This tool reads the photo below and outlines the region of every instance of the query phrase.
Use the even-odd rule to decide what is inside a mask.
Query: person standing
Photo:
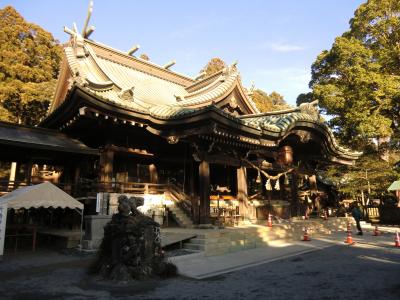
[[[358,231],[357,235],[363,235],[363,232],[360,223],[362,217],[362,213],[359,207],[358,203],[355,203],[354,207],[352,209],[351,213],[353,217],[356,222],[357,229]]]

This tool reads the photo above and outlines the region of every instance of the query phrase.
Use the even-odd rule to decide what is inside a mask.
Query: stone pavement
[[[346,232],[340,231],[327,235],[319,235],[315,238],[312,237],[310,242],[297,241],[284,243],[279,243],[274,246],[272,244],[267,247],[258,248],[217,256],[206,256],[203,252],[170,258],[171,262],[177,265],[178,271],[181,275],[196,279],[203,279],[271,262],[306,253],[319,250],[336,245],[341,245],[344,247],[362,247],[364,245],[389,248],[400,254],[400,248],[394,248],[394,233],[384,233],[380,236],[372,236],[372,231],[365,231],[363,236],[353,235],[354,245],[349,246],[344,242],[346,238]]]

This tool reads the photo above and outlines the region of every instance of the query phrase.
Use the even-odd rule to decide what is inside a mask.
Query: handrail
[[[168,191],[175,197],[174,201],[177,205],[178,207],[182,209],[187,216],[191,219],[192,219],[193,214],[192,201],[191,201],[193,197],[190,196],[183,192],[177,185],[170,183],[168,186]]]

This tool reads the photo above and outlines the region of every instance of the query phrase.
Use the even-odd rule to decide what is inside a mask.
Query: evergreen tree
[[[303,93],[299,94],[296,100],[296,105],[299,106],[303,103],[309,103],[315,100],[313,98],[313,93],[311,92],[308,93]]]
[[[44,116],[55,89],[56,80],[58,73],[62,50],[58,42],[54,39],[52,35],[37,25],[27,22],[12,6],[8,6],[0,10],[0,120],[22,123],[33,124],[37,124],[40,120]]]
[[[350,29],[341,36],[336,38],[330,50],[324,50],[312,65],[312,79],[309,86],[313,89],[311,98],[319,100],[320,106],[327,114],[332,116],[329,123],[342,144],[346,144],[353,148],[364,151],[364,154],[354,166],[334,166],[329,169],[327,175],[338,183],[339,190],[350,195],[355,195],[361,191],[367,192],[368,184],[374,197],[379,197],[387,195],[387,187],[399,174],[394,166],[398,160],[400,107],[400,0],[369,0],[358,8],[350,22]]]
[[[317,58],[312,67],[312,79],[309,86],[313,89],[313,98],[320,100],[320,105],[328,114],[334,116],[330,121],[332,127],[336,129],[342,141],[362,149],[374,139],[389,137],[394,137],[398,134],[400,101],[400,36],[400,1],[386,0],[369,0],[357,9],[353,18],[350,22],[350,30],[336,39],[331,49],[323,51]]]

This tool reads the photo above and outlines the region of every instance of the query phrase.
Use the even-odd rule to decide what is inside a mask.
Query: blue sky
[[[238,66],[244,86],[249,86],[253,80],[256,87],[269,93],[275,90],[283,95],[290,104],[294,104],[298,93],[307,92],[311,65],[322,50],[330,48],[336,36],[340,35],[349,28],[349,21],[357,7],[365,1],[357,0],[241,0],[203,0],[199,1],[179,0],[162,1],[150,0],[133,1],[123,0],[94,0],[94,9],[90,23],[97,28],[91,36],[94,40],[124,51],[129,50],[134,44],[140,44],[141,48],[138,53],[146,53],[152,61],[161,65],[173,59],[178,62],[172,69],[178,72],[192,76],[196,76],[201,68],[213,57],[220,57],[228,63],[238,60]],[[63,26],[72,27],[72,22],[76,22],[80,31],[86,16],[89,1],[81,0],[56,1],[51,0],[0,0],[0,8],[11,4],[29,21],[37,24],[49,31],[63,43],[69,36],[63,32]]]

